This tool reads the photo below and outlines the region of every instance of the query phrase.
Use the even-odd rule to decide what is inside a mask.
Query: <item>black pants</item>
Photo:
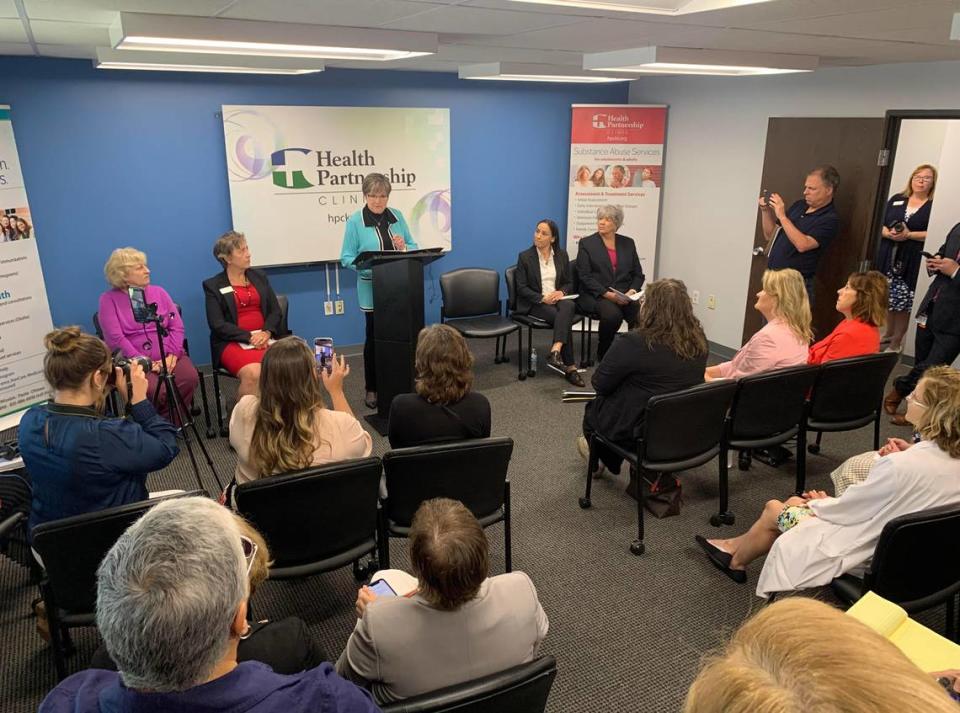
[[[632,302],[622,306],[601,297],[596,303],[596,311],[599,321],[598,350],[598,360],[601,360],[612,343],[622,322],[626,320],[628,327],[633,327],[636,321],[639,308],[639,302]]]
[[[917,327],[915,342],[915,364],[911,371],[895,380],[894,385],[898,393],[905,396],[912,392],[923,373],[929,367],[939,365],[951,365],[960,353],[960,335],[946,334],[927,328]],[[931,319],[936,303],[932,302],[927,309],[928,324]],[[955,317],[960,319],[960,314]]]
[[[572,346],[572,325],[574,318],[575,306],[573,300],[564,300],[553,304],[534,304],[530,310],[530,315],[544,320],[553,326],[553,342],[562,342],[561,355],[564,365],[569,366],[575,365]]]
[[[372,310],[364,312],[366,324],[366,332],[363,352],[364,366],[365,390],[369,392],[377,392],[376,376],[374,314]]]

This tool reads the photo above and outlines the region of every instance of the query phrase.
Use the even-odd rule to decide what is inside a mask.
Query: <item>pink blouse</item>
[[[801,341],[783,320],[778,318],[769,322],[748,341],[730,361],[722,363],[718,366],[721,377],[736,379],[749,375],[780,368],[799,365],[807,363],[809,346],[806,342]]]

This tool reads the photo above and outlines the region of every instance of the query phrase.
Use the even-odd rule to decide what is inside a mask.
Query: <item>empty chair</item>
[[[48,619],[51,641],[51,650],[59,680],[66,676],[66,655],[72,647],[67,629],[95,625],[96,590],[96,572],[102,558],[126,529],[159,501],[168,498],[157,498],[39,524],[32,532],[32,545],[42,560],[43,574],[40,588]],[[168,497],[182,497],[188,493],[181,493]]]
[[[381,502],[387,536],[381,547],[381,566],[389,569],[389,536],[406,538],[415,513],[423,501],[443,497],[460,501],[469,509],[485,528],[498,522],[504,522],[505,556],[505,571],[512,571],[510,498],[510,483],[507,475],[514,444],[511,438],[487,438],[445,444],[398,449],[387,452],[382,459],[388,496]]]
[[[513,332],[518,333],[518,352],[522,350],[522,333],[518,324],[503,315],[499,289],[499,274],[494,270],[482,268],[462,268],[442,274],[439,279],[442,294],[441,321],[460,331],[467,338],[496,338],[495,363],[504,363],[510,361],[506,354],[506,337]]]
[[[960,588],[960,506],[949,505],[896,517],[886,523],[876,546],[873,557],[862,578],[847,573],[833,580],[832,589],[840,599],[851,605],[869,590],[898,604],[911,614],[923,611],[942,604],[946,605],[947,637],[955,638],[954,600]]]
[[[547,700],[557,672],[554,656],[544,655],[530,662],[513,667],[504,671],[397,702],[382,706],[383,713],[541,713],[545,710]]]
[[[818,367],[803,365],[761,373],[741,378],[725,423],[719,455],[719,512],[709,520],[715,526],[734,523],[735,518],[728,508],[728,453],[730,449],[742,449],[767,448],[784,443],[797,435],[801,427],[808,393],[818,373]],[[798,453],[796,465],[798,488],[805,481],[805,458],[803,453]]]
[[[301,578],[333,570],[353,562],[356,577],[361,578],[366,574],[359,565],[360,558],[377,550],[378,497],[381,466],[379,458],[371,457],[309,468],[294,473],[266,477],[235,487],[236,511],[254,525],[268,543],[273,557],[270,579]]]
[[[645,551],[644,538],[644,489],[642,479],[645,472],[656,474],[675,472],[690,469],[712,460],[718,455],[727,412],[738,385],[736,381],[718,380],[681,391],[653,396],[648,400],[642,430],[635,451],[629,451],[595,433],[590,437],[585,495],[579,499],[580,508],[591,508],[591,486],[598,459],[595,446],[600,443],[628,462],[631,468],[638,471],[637,498],[638,535],[629,548],[634,555],[641,555]]]

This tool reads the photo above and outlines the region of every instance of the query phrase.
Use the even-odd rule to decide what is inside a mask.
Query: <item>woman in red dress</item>
[[[239,379],[238,398],[257,393],[261,362],[264,352],[272,340],[281,337],[281,308],[265,273],[250,267],[251,259],[249,248],[243,234],[232,230],[219,237],[212,252],[224,268],[223,272],[203,282],[208,323],[211,331],[211,356],[215,367],[223,367]]]

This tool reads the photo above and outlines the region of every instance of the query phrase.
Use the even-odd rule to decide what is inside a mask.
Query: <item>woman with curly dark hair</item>
[[[694,315],[690,298],[683,282],[675,279],[660,279],[647,286],[635,328],[615,339],[609,350],[591,379],[597,397],[586,406],[583,423],[583,435],[577,438],[578,450],[586,460],[589,451],[588,440],[594,432],[627,448],[633,448],[642,426],[647,401],[654,395],[679,391],[703,382],[708,352],[706,338],[700,322]],[[602,447],[597,451],[603,464],[615,473],[619,473],[622,459]]]
[[[392,401],[389,418],[389,439],[391,447],[398,448],[433,443],[490,437],[491,417],[489,402],[482,394],[471,392],[473,358],[462,335],[450,326],[435,324],[426,327],[419,333],[415,361],[417,375],[416,393],[399,395]]]

